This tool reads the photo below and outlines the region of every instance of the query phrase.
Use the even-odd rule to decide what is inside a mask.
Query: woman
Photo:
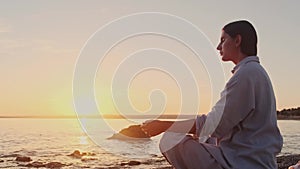
[[[223,61],[232,61],[235,65],[232,78],[228,81],[224,90],[221,94],[221,98],[207,115],[203,115],[191,120],[176,122],[176,126],[171,129],[172,132],[183,133],[191,133],[201,138],[198,140],[186,135],[178,144],[162,151],[163,154],[172,166],[178,169],[190,168],[209,169],[220,169],[224,168],[245,169],[273,169],[277,168],[276,159],[276,155],[281,151],[283,140],[277,125],[275,98],[271,82],[266,72],[259,62],[257,55],[257,37],[256,32],[252,24],[247,21],[242,20],[227,24],[222,30],[220,42],[216,49],[219,51]],[[145,122],[142,127],[149,135],[154,136],[166,131],[175,123],[171,121],[163,121],[156,120]],[[207,138],[217,138],[217,144],[213,145],[207,143]],[[164,137],[160,144],[161,151],[165,143],[168,143]],[[185,126],[193,126],[186,132]],[[173,142],[170,138],[168,142]]]

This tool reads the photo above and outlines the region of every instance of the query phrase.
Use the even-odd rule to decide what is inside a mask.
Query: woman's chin
[[[222,61],[226,62],[229,61],[231,60],[225,57],[222,57]]]

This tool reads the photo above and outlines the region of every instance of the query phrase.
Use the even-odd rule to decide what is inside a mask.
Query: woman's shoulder
[[[237,71],[238,74],[245,75],[250,75],[254,74],[261,73],[265,70],[264,69],[261,65],[260,63],[256,62],[248,62],[242,65],[241,66],[239,70],[240,71]]]
[[[233,77],[237,80],[250,81],[260,80],[262,78],[266,78],[268,76],[265,70],[260,63],[256,62],[248,62],[241,66],[238,71],[236,71]]]
[[[237,83],[250,83],[254,80],[261,76],[261,75],[265,74],[264,71],[263,67],[258,63],[256,62],[250,62],[242,65],[235,71],[233,75],[230,79],[227,84],[227,86],[231,86]]]

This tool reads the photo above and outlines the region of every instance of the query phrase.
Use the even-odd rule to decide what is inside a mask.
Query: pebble
[[[136,165],[140,165],[142,163],[139,161],[130,161],[129,160],[128,165],[132,166]]]
[[[81,158],[84,156],[95,156],[96,154],[95,153],[85,152],[80,152],[79,150],[75,150],[74,152],[68,155],[69,156],[80,159]]]
[[[67,166],[66,164],[63,164],[59,162],[54,162],[44,163],[36,161],[35,162],[29,163],[25,165],[24,164],[20,164],[19,166],[33,168],[39,168],[41,167],[53,169],[51,168],[61,168]]]
[[[33,160],[29,157],[23,156],[18,156],[20,157],[16,157],[15,161],[24,162],[28,162]]]
[[[23,166],[27,167],[35,167],[33,168],[46,167],[44,166],[46,165],[41,162],[36,161],[25,165]]]
[[[136,161],[132,160],[128,162],[121,162],[120,166],[121,165],[122,166],[129,165],[130,166],[139,165],[142,163],[140,161]]]
[[[44,167],[49,168],[60,168],[66,166],[66,165],[59,162],[50,162],[44,165],[46,166]]]

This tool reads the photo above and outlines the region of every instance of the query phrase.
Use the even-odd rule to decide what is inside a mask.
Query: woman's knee
[[[167,140],[169,139],[165,137],[160,140],[159,144],[159,148],[162,154],[163,153],[164,153],[170,150],[182,149],[183,148],[185,143],[189,140],[193,140],[194,139],[190,136],[188,135],[184,137],[181,137],[183,138],[176,141],[172,140]]]

